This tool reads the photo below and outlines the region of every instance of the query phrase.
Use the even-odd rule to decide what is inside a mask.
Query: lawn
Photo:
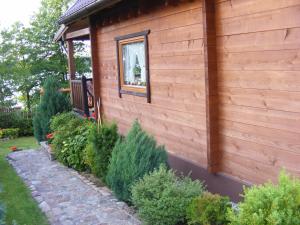
[[[11,225],[15,224],[20,225],[49,225],[46,218],[39,208],[37,204],[31,196],[29,189],[25,185],[21,179],[19,178],[14,170],[8,163],[5,159],[5,157],[10,151],[9,146],[16,146],[23,149],[31,149],[39,147],[33,137],[25,137],[16,139],[3,142],[0,142],[0,203],[3,203],[5,207],[5,221],[7,225]]]

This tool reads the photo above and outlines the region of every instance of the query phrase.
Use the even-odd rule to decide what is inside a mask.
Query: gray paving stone
[[[117,200],[109,189],[105,187],[97,187],[88,180],[75,171],[65,167],[56,161],[50,161],[46,154],[42,151],[36,150],[28,150],[24,151],[9,153],[8,160],[22,179],[23,179],[32,192],[33,196],[39,204],[40,208],[45,212],[48,217],[49,221],[52,225],[139,225],[142,224],[135,216],[131,214],[128,206],[124,203]]]

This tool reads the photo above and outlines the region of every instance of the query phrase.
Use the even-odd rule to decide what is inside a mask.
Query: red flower
[[[17,147],[15,146],[11,146],[10,149],[12,151],[16,151],[17,149]]]
[[[50,133],[46,135],[46,138],[49,139],[53,139],[54,136],[53,133]]]
[[[96,119],[96,113],[94,111],[91,116],[92,118]]]

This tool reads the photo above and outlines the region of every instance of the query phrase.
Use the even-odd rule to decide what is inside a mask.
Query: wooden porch
[[[82,78],[80,79],[74,79],[70,80],[71,92],[71,97],[72,101],[73,111],[82,115],[89,117],[94,110],[94,105],[93,84],[93,79],[82,76]]]

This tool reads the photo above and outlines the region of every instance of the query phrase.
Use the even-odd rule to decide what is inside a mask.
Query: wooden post
[[[89,19],[90,37],[91,55],[92,71],[93,79],[94,101],[95,99],[94,104],[95,105],[98,100],[99,98],[100,100],[100,83],[99,60],[99,56],[97,51],[98,49],[98,45],[96,33],[97,29],[96,22],[96,18],[94,18],[90,16]],[[94,106],[95,112],[96,115],[99,115],[98,110],[96,106]],[[99,105],[99,107],[101,111],[101,107]],[[100,115],[102,115],[102,112],[100,112]]]
[[[88,117],[90,116],[89,113],[88,99],[87,90],[87,80],[85,76],[82,76],[81,80],[82,90],[82,101],[84,114]]]
[[[76,71],[74,57],[74,48],[73,41],[74,40],[70,39],[68,40],[67,41],[68,59],[68,64],[69,76],[70,82],[69,80],[71,90],[70,95],[70,99],[73,106],[73,93],[72,80],[75,80],[75,75]]]
[[[73,41],[74,40],[70,39],[68,40],[67,41],[68,57],[68,65],[70,80],[74,80],[75,78],[76,69],[75,65],[74,56],[74,48]]]
[[[219,159],[221,158],[219,148],[219,141],[218,118],[219,110],[218,101],[218,96],[217,73],[217,63],[216,40],[216,30],[215,7],[215,0],[203,0],[203,5],[202,9],[203,21],[204,48],[205,74],[206,101],[206,113],[207,135],[207,153],[208,171],[212,173],[218,172],[219,168]]]

